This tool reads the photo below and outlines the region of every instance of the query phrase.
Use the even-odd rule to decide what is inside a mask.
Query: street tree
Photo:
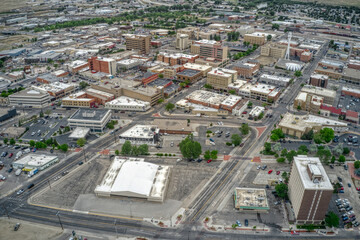
[[[234,146],[239,146],[241,144],[242,140],[242,139],[239,134],[233,134],[231,137],[232,144],[236,145]]]
[[[283,183],[279,183],[281,184],[277,184],[275,187],[276,193],[277,191],[278,196],[285,199],[287,197],[288,193],[288,185],[287,185]]]
[[[317,145],[316,144],[312,144],[309,146],[309,150],[311,153],[315,153],[317,150]]]
[[[7,139],[9,138],[4,138],[3,140],[4,144],[7,144],[9,140]]]
[[[205,151],[204,155],[204,159],[207,160],[211,159],[211,155],[210,150],[206,150],[208,151]]]
[[[115,155],[117,155],[117,157],[120,153],[118,149],[116,150],[115,151]]]
[[[165,107],[166,111],[171,112],[174,110],[175,106],[173,103],[169,102]]]
[[[202,152],[201,145],[199,142],[193,140],[193,139],[192,135],[189,135],[189,136],[180,142],[179,147],[181,152],[183,156],[184,157],[188,159],[195,159],[199,157]]]
[[[45,110],[45,113],[48,117],[50,115],[52,111],[50,109],[46,109],[48,110]]]
[[[291,151],[287,153],[286,157],[289,163],[291,163],[293,160],[296,155],[297,157],[297,152],[295,150],[291,150]]]
[[[12,139],[11,137],[10,141],[10,145],[14,145],[16,142],[13,137]]]
[[[356,169],[360,168],[360,161],[358,160],[354,162],[354,168]]]
[[[242,134],[242,135],[246,135],[249,134],[250,128],[248,124],[247,123],[243,123],[240,128],[240,130]]]
[[[281,155],[282,157],[283,155],[283,157],[287,155],[288,152],[286,148],[284,148],[283,150],[282,148]]]
[[[331,211],[326,215],[325,220],[326,227],[327,226],[331,228],[334,227],[338,227],[339,225],[339,219],[338,215]]]
[[[286,159],[284,157],[280,157],[279,159],[278,157],[276,161],[279,163],[284,163]]]
[[[216,160],[218,156],[217,157],[218,151],[216,150],[212,150],[210,154],[211,158],[211,159]]]
[[[348,154],[350,153],[350,149],[346,147],[344,147],[343,150],[343,154],[347,155]]]
[[[298,70],[296,71],[295,71],[294,75],[295,77],[299,77],[302,76],[302,72]]]
[[[131,151],[130,155],[134,156],[138,156],[139,154],[139,149],[136,145],[132,145],[131,147]]]
[[[267,35],[267,41],[270,41],[272,39],[272,35],[268,34],[270,35]]]
[[[347,160],[346,159],[344,155],[340,155],[338,161],[342,163],[343,163]]]
[[[125,141],[125,142],[122,147],[121,150],[121,154],[124,155],[130,155],[131,153],[132,148],[131,143],[130,141]]]
[[[321,139],[325,141],[327,143],[329,143],[334,137],[334,130],[331,128],[324,128],[320,130]]]
[[[86,143],[86,139],[84,138],[79,138],[77,141],[77,145],[81,147],[83,147]]]
[[[149,149],[147,144],[143,144],[138,147],[139,153],[141,155],[148,155],[149,153],[148,149]]]
[[[67,144],[63,144],[57,147],[59,148],[59,149],[65,152],[69,151],[68,150],[68,145]]]
[[[30,140],[29,143],[30,147],[34,147],[35,145],[35,141],[34,140]]]
[[[340,143],[333,148],[333,153],[338,156],[340,156],[343,152],[343,143]]]

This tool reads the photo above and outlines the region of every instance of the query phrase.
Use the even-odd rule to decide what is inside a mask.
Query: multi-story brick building
[[[360,62],[359,60],[355,60],[351,59],[352,60],[349,60],[348,64],[348,68],[357,69],[355,70],[360,70]]]
[[[209,84],[215,89],[229,90],[228,89],[229,84],[235,82],[237,79],[237,71],[233,70],[217,68],[207,73],[207,84]]]
[[[235,70],[237,71],[239,76],[247,78],[249,78],[258,72],[260,68],[260,63],[256,60],[249,59],[246,63],[238,63],[233,65],[233,70]]]
[[[208,72],[210,72],[212,69],[212,67],[207,65],[196,64],[192,63],[187,63],[183,65],[184,69],[190,69],[197,70],[202,72],[203,77],[206,77]]]
[[[160,52],[157,56],[157,61],[160,61],[168,64],[171,66],[178,65],[182,65],[186,63],[194,63],[197,58],[199,58],[199,56],[197,55],[183,54],[181,53],[171,54],[163,52]]]
[[[143,75],[139,76],[134,79],[134,80],[139,81],[144,85],[145,85],[157,79],[158,78],[158,74],[156,73],[151,72],[147,72]]]
[[[126,40],[126,50],[140,50],[138,51],[142,54],[149,54],[150,52],[150,36],[148,35],[141,35],[127,34],[125,38]]]
[[[67,68],[68,71],[74,74],[80,71],[81,70],[85,69],[89,67],[89,63],[85,61],[80,60],[76,60],[70,63],[66,64],[65,64]]]
[[[106,58],[92,57],[88,59],[89,67],[91,71],[107,73],[108,74],[115,75],[116,73],[116,62],[115,60],[111,58]]]
[[[327,86],[329,77],[327,75],[317,74],[312,74],[310,77],[309,84],[314,86],[319,87],[326,88]]]
[[[189,81],[191,83],[193,83],[200,79],[202,76],[202,72],[198,70],[189,69],[185,69],[185,70],[178,73],[177,74],[177,79],[184,82]]]
[[[290,174],[289,185],[289,198],[292,204],[297,224],[320,224],[324,219],[328,209],[333,193],[333,187],[318,157],[311,157],[300,155],[295,157],[294,158]]]

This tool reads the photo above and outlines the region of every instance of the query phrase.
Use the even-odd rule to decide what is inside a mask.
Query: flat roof
[[[85,127],[76,127],[73,131],[69,136],[69,138],[79,139],[80,138],[85,138],[90,131],[90,129]]]
[[[191,63],[187,63],[183,65],[185,67],[183,68],[190,69],[199,70],[201,71],[208,70],[212,68],[211,66],[199,64]]]
[[[212,92],[207,91],[203,90],[197,90],[193,92],[186,97],[188,99],[205,103],[208,103],[214,105],[219,105],[228,97],[225,95],[223,95]]]
[[[320,96],[326,97],[330,97],[335,98],[336,96],[336,91],[324,88],[314,86],[310,85],[305,85],[301,90],[301,92],[304,92],[317,95]]]
[[[192,69],[186,69],[178,73],[177,74],[177,75],[181,75],[191,77],[196,75],[200,73],[201,73],[201,71]]]
[[[53,155],[35,154],[29,154],[14,162],[16,164],[26,165],[36,167],[40,167],[58,158],[57,156]]]
[[[237,71],[236,70],[232,70],[223,68],[216,68],[212,70],[207,74],[219,75],[217,76],[231,77],[232,75],[237,73]]]
[[[95,110],[91,110],[79,108],[72,116],[70,116],[69,120],[87,120],[96,121],[100,121],[112,110],[99,109]]]
[[[305,155],[299,155],[294,157],[294,163],[299,173],[300,177],[305,189],[318,190],[333,190],[333,187],[325,170],[323,166],[318,157],[309,157]],[[315,175],[321,176],[321,178],[322,179],[313,181],[309,175],[309,174],[307,170],[308,166],[312,174]]]
[[[115,157],[105,176],[100,185],[95,188],[95,193],[104,193],[110,195],[117,195],[160,199],[164,196],[170,168],[169,166],[162,166],[146,162],[142,159],[138,158],[125,158]]]
[[[222,105],[231,106],[231,107],[237,104],[242,98],[241,96],[231,95],[227,96],[221,103]]]
[[[345,69],[344,67],[343,73],[343,77],[348,76],[356,79],[360,79],[360,71],[356,69],[346,67]]]
[[[136,125],[121,134],[120,135],[121,137],[126,138],[135,138],[133,137],[140,138],[153,138],[155,133],[158,133],[159,131],[158,127],[154,125]]]
[[[288,82],[292,79],[291,78],[279,76],[266,74],[262,74],[260,77],[260,79],[265,78],[271,80],[283,82]]]
[[[235,188],[235,194],[234,198],[235,202],[235,208],[246,209],[261,209],[266,210],[270,209],[269,206],[265,189],[249,188]]]
[[[343,86],[342,89],[342,91],[346,91],[354,93],[356,93],[360,94],[360,89],[351,88]]]
[[[128,97],[124,96],[121,96],[111,101],[106,103],[105,105],[107,106],[118,105],[122,105],[137,106],[141,107],[142,106],[150,106],[150,103],[148,102],[143,101]]]

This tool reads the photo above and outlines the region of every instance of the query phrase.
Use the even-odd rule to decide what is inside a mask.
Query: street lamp
[[[59,210],[56,214],[57,217],[58,215],[59,222],[62,229],[63,231],[64,229],[62,223],[60,219],[60,217]]]

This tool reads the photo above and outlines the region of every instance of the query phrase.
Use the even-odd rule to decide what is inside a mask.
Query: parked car
[[[248,219],[245,219],[245,226],[248,226]]]
[[[280,171],[278,171],[277,170],[276,175],[279,175],[280,173]]]
[[[269,169],[268,174],[270,174],[274,171],[272,170],[270,170]]]
[[[9,157],[10,159],[13,155],[13,153],[10,153]]]
[[[237,219],[236,223],[240,228],[242,225],[240,221],[238,220]]]
[[[16,225],[14,227],[14,231],[17,231],[19,229],[20,225],[20,223],[16,223]]]
[[[19,195],[23,193],[24,191],[24,189],[21,189],[17,191],[17,195]]]
[[[212,162],[212,159],[210,159],[206,162],[208,163]]]
[[[351,187],[351,185],[352,184],[348,183],[348,187]]]

